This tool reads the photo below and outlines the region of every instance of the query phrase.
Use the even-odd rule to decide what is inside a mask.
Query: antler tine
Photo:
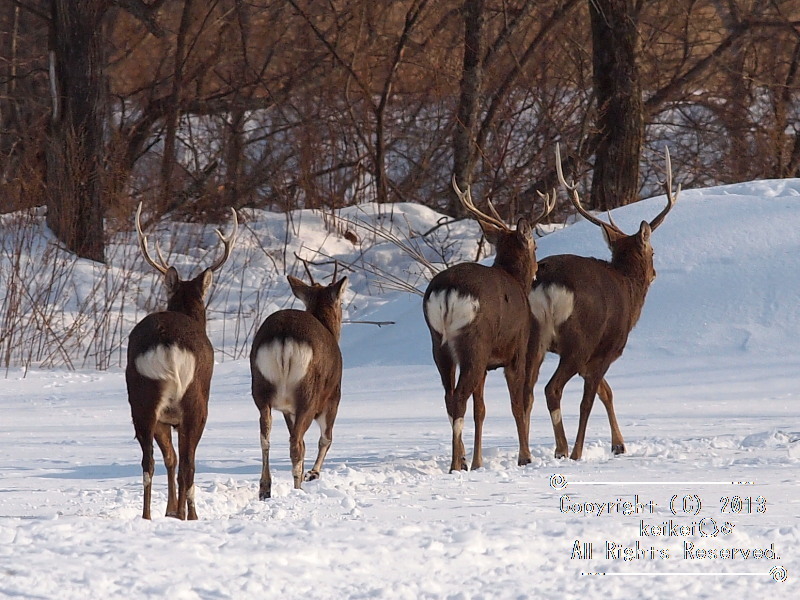
[[[505,222],[499,214],[498,212],[491,201],[491,200],[487,199],[487,203],[491,214],[493,218],[497,220],[499,222],[505,223]]]
[[[161,264],[156,263],[151,256],[147,248],[147,238],[142,229],[140,220],[142,207],[142,202],[140,202],[136,211],[135,224],[138,236],[139,245],[145,261],[162,274],[166,274],[169,268],[161,253],[158,242],[156,242],[156,251]]]
[[[294,252],[295,257],[302,263],[307,274],[312,285],[316,285],[316,282],[309,268],[307,260],[300,257],[298,253]]]
[[[554,187],[552,194],[548,193],[543,193],[537,189],[537,193],[544,201],[544,206],[542,212],[535,218],[531,224],[533,227],[537,224],[549,214],[550,214],[555,207],[557,197],[556,190]]]
[[[668,146],[665,145],[666,179],[658,182],[664,187],[667,199],[667,205],[650,223],[651,230],[655,230],[663,221],[676,202],[681,190],[680,183],[674,195],[672,193],[672,176],[671,161]]]
[[[235,209],[231,206],[231,211],[233,219],[233,228],[230,234],[226,238],[219,229],[215,230],[224,246],[224,251],[222,255],[214,264],[208,268],[212,271],[216,271],[227,261],[231,254],[235,243],[238,232],[238,217]]]
[[[579,199],[579,195],[577,191],[577,184],[568,184],[564,178],[562,169],[559,144],[557,142],[556,147],[556,167],[558,179],[562,186],[566,188],[571,194],[571,201],[576,210],[588,221],[598,226],[605,227],[610,227],[615,229],[621,233],[621,230],[612,223],[607,223],[596,217],[587,211],[582,205]]]
[[[455,175],[452,176],[452,186],[462,205],[467,211],[479,220],[499,228],[506,231],[510,231],[509,227],[499,216],[493,206],[489,202],[490,210],[494,212],[496,216],[491,216],[484,213],[475,207],[471,197],[470,187],[467,186],[466,191],[462,192],[458,186]]]
[[[556,142],[556,148],[555,152],[556,156],[556,168],[558,179],[560,183],[563,187],[569,191],[574,192],[578,186],[573,182],[572,184],[568,184],[565,179],[563,174],[561,158],[560,153],[560,144]]]

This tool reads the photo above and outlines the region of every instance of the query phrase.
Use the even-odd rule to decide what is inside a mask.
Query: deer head
[[[623,270],[628,267],[639,268],[643,279],[649,284],[655,279],[656,273],[653,264],[653,250],[650,240],[652,233],[663,221],[674,205],[680,192],[680,184],[674,195],[672,191],[672,179],[671,162],[668,148],[665,146],[666,178],[661,184],[665,188],[667,203],[665,207],[651,222],[642,221],[638,231],[631,235],[626,234],[614,223],[609,214],[609,223],[602,221],[585,209],[580,201],[575,182],[567,183],[563,174],[559,145],[556,143],[556,168],[559,181],[568,192],[572,203],[578,213],[588,221],[600,227],[612,255],[612,263]]]
[[[139,203],[136,213],[135,222],[139,244],[143,257],[148,264],[163,275],[168,298],[167,310],[189,314],[200,321],[205,322],[205,312],[204,299],[212,283],[213,273],[222,267],[230,256],[233,249],[238,231],[238,220],[236,211],[231,207],[233,225],[231,232],[226,238],[219,229],[215,230],[223,245],[223,251],[221,255],[212,265],[205,269],[197,276],[190,280],[182,280],[174,266],[168,265],[163,256],[157,241],[156,252],[158,260],[154,260],[149,251],[147,237],[142,230],[141,217],[142,203]]]

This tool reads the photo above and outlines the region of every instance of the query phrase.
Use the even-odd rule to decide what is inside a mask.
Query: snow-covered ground
[[[501,373],[488,378],[483,470],[449,475],[450,429],[417,295],[382,292],[360,272],[352,272],[346,318],[396,322],[388,326],[345,324],[342,339],[345,367],[342,398],[333,444],[320,480],[292,490],[286,431],[278,418],[272,433],[273,499],[257,500],[260,466],[257,413],[250,396],[249,365],[227,341],[236,314],[245,337],[270,310],[286,305],[289,292],[282,275],[270,273],[270,295],[242,309],[240,299],[253,297],[266,276],[243,257],[255,238],[280,252],[282,216],[250,213],[241,243],[216,283],[209,327],[218,352],[207,428],[199,448],[196,480],[199,522],[165,519],[166,489],[163,465],[157,464],[152,522],[142,521],[141,451],[133,436],[122,371],[11,369],[0,385],[0,598],[276,598],[710,598],[795,598],[800,574],[800,404],[800,180],[780,180],[687,191],[653,237],[658,275],[625,354],[608,373],[628,454],[612,457],[607,420],[599,402],[590,420],[583,460],[554,460],[554,442],[542,390],[556,362],[548,357],[536,389],[531,431],[532,465],[516,466],[516,434]],[[581,221],[538,240],[539,257],[565,252],[607,256],[600,231]],[[323,219],[307,214],[295,233],[306,247],[354,263],[354,249]],[[364,262],[415,281],[407,258],[390,244],[379,244],[360,258]],[[616,223],[630,231],[660,210],[664,198],[654,198],[613,212]],[[438,215],[407,204],[396,208],[395,221],[422,231],[435,224]],[[564,393],[564,418],[570,443],[576,432],[580,384],[574,380]],[[474,255],[475,227],[460,222],[451,238],[464,240],[463,255]],[[130,323],[147,312],[131,301]],[[318,430],[313,425],[306,440],[313,455]],[[471,427],[464,435],[471,452]],[[88,278],[90,267],[73,275]]]

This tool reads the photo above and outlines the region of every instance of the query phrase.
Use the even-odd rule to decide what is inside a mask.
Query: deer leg
[[[530,415],[532,406],[532,395],[529,390],[529,386],[526,380],[526,373],[522,368],[521,361],[517,361],[517,363],[506,367],[504,371],[511,400],[511,406],[517,430],[519,442],[518,466],[523,466],[531,463],[532,459],[529,446]]]
[[[333,434],[333,426],[337,413],[341,394],[341,390],[338,385],[336,389],[329,400],[326,404],[326,408],[320,416],[316,419],[320,429],[320,437],[318,443],[318,454],[312,469],[305,474],[304,481],[310,481],[319,478],[322,466],[332,442]]]
[[[486,370],[484,366],[476,361],[462,363],[457,384],[447,408],[449,416],[451,420],[453,453],[450,472],[461,470],[467,470],[466,453],[463,443],[462,435],[467,404],[469,397],[474,394],[479,384],[485,380]]]
[[[464,446],[460,436],[463,429],[463,417],[465,412],[466,400],[464,403],[464,407],[460,410],[455,400],[455,378],[456,366],[449,348],[440,346],[440,340],[434,336],[433,349],[433,355],[445,392],[445,403],[452,430],[452,456],[450,472],[467,469]],[[460,412],[460,422],[458,416]]]
[[[611,430],[611,447],[613,455],[625,454],[625,448],[624,441],[616,419],[613,403],[613,393],[607,381],[603,377],[598,388],[598,394],[607,412],[608,417]]]
[[[473,456],[471,468],[472,470],[483,467],[482,454],[482,429],[485,416],[484,388],[486,375],[485,371],[483,377],[477,385],[473,393],[473,413],[475,426]]]
[[[570,459],[577,460],[581,459],[588,421],[598,389],[600,381],[597,377],[588,375],[584,377],[584,388],[582,400],[580,406],[580,415],[578,431]]]
[[[172,441],[172,433],[170,424],[158,422],[155,428],[155,439],[162,453],[167,472],[168,490],[168,498],[166,512],[166,517],[175,517],[177,514],[178,503],[176,489],[176,472],[177,458]]]
[[[551,417],[556,445],[555,454],[555,458],[565,458],[568,453],[568,444],[563,425],[561,410],[561,400],[563,393],[564,385],[578,372],[565,364],[562,359],[559,364],[550,380],[545,387],[545,394],[549,413]]]
[[[150,520],[151,516],[150,508],[151,504],[152,481],[154,473],[153,440],[153,435],[152,427],[142,426],[134,422],[136,437],[140,444],[142,451],[142,458],[143,486],[144,494],[142,518]]]
[[[177,518],[181,520],[197,520],[195,501],[194,477],[195,473],[195,451],[201,432],[190,423],[183,422],[178,428],[179,461],[178,478],[178,503]]]
[[[292,469],[294,489],[302,489],[302,485],[304,466],[305,449],[304,436],[310,425],[313,418],[309,415],[301,414],[292,416],[293,425],[290,429],[290,438],[289,442],[290,450],[290,457],[292,464]],[[287,425],[289,418],[287,415]]]
[[[259,421],[260,429],[260,442],[262,454],[262,469],[259,487],[259,500],[265,500],[271,498],[271,476],[269,464],[270,438],[272,423],[272,419],[271,406],[267,403],[261,408]]]

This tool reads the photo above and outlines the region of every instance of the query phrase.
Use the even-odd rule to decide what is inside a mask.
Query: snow
[[[251,398],[246,339],[270,311],[290,304],[288,284],[267,258],[282,253],[287,221],[283,215],[248,212],[240,244],[216,280],[208,327],[217,352],[208,423],[197,453],[197,522],[165,519],[166,482],[158,451],[151,522],[142,520],[141,456],[130,421],[121,364],[104,371],[31,368],[9,368],[0,397],[0,598],[446,598],[745,597],[796,598],[800,536],[798,368],[800,353],[800,179],[786,179],[686,191],[653,237],[658,275],[625,353],[608,374],[628,454],[612,457],[607,419],[599,402],[591,417],[582,461],[557,460],[542,390],[556,362],[548,357],[536,388],[531,430],[532,465],[516,466],[517,439],[501,372],[488,377],[483,469],[449,475],[450,429],[417,295],[383,290],[360,270],[351,271],[345,318],[396,322],[384,327],[350,323],[343,327],[343,395],[332,446],[320,478],[293,491],[286,429],[278,419],[272,433],[273,499],[258,501],[260,465],[257,412]],[[366,262],[425,286],[419,268],[388,242],[355,248],[319,213],[295,213],[287,250],[318,249],[349,264]],[[538,240],[539,257],[565,252],[608,257],[599,229],[580,221]],[[180,236],[192,227],[169,225],[175,262],[188,271],[215,249],[213,228],[202,228],[201,245]],[[614,221],[628,232],[662,209],[663,196],[613,211]],[[440,216],[414,205],[397,205],[393,223],[419,231],[432,227]],[[452,228],[448,242],[457,242],[449,261],[474,256],[477,227],[463,221]],[[580,382],[568,384],[562,408],[570,444],[577,429]],[[97,269],[81,264],[71,271],[75,290],[92,290]],[[130,326],[147,312],[140,300],[119,309]],[[140,263],[143,290],[153,285],[156,305],[160,285]],[[307,466],[313,460],[318,432],[314,425],[307,436]],[[122,236],[122,256],[135,254],[134,237]],[[44,231],[32,250],[42,252],[48,240]],[[368,205],[350,218],[378,213]],[[320,280],[330,267],[318,267],[314,273]],[[464,437],[471,453],[471,426]]]

